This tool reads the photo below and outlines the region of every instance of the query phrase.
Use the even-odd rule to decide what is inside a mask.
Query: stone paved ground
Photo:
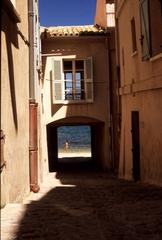
[[[33,239],[70,240],[158,240],[162,240],[162,188],[119,180],[112,176],[110,176],[106,173],[96,172],[76,172],[52,173],[47,178],[38,194],[32,194],[25,200],[23,204],[9,204],[2,210],[1,219],[1,240],[17,239],[21,240],[26,239],[32,240]]]

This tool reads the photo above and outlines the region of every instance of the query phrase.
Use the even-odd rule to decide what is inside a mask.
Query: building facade
[[[1,19],[1,106],[0,110],[1,118],[1,193],[1,205],[2,207],[7,203],[19,202],[32,190],[31,185],[33,168],[29,160],[29,145],[31,142],[31,128],[29,120],[31,118],[31,114],[29,111],[29,100],[31,97],[32,81],[36,83],[38,80],[31,80],[31,68],[34,68],[34,64],[31,64],[31,53],[34,55],[32,48],[31,42],[34,42],[31,32],[31,25],[28,17],[28,13],[30,15],[29,9],[31,5],[38,6],[38,1],[2,0]],[[36,25],[36,16],[39,12],[35,9],[33,23],[31,24]]]
[[[162,1],[156,0],[152,1],[148,0],[130,0],[116,0],[116,34],[117,50],[118,56],[117,61],[118,69],[120,69],[119,79],[120,85],[119,90],[119,94],[121,101],[121,127],[120,150],[119,176],[126,179],[140,180],[147,183],[162,185],[162,107]]]
[[[3,133],[3,155],[1,159],[1,175],[2,183],[1,181],[2,189],[2,205],[8,202],[20,201],[27,192],[29,192],[29,132],[26,130],[29,129],[29,111],[25,111],[29,108],[29,55],[28,32],[28,19],[27,15],[28,9],[27,1],[3,1],[2,9],[1,26],[1,100],[1,129]],[[23,60],[23,65],[21,64]]]
[[[109,35],[105,30],[96,26],[89,25],[87,26],[71,26],[42,28],[41,38],[42,42],[42,63],[43,67],[42,88],[42,118],[43,122],[42,133],[42,139],[44,139],[44,143],[42,149],[44,161],[49,164],[49,169],[53,171],[57,156],[57,127],[65,125],[89,125],[92,130],[92,157],[104,168],[111,168],[112,164],[110,154],[110,144],[109,129],[110,125],[109,106],[109,65],[108,61],[109,47],[108,41]],[[46,170],[48,172],[48,165]],[[49,163],[47,160],[49,157]]]
[[[116,57],[115,36],[115,5],[114,0],[99,0],[97,1],[96,2],[96,13],[94,21],[98,26],[102,26],[104,28],[108,31],[110,36],[109,41],[109,53],[108,57],[109,65],[109,81],[110,103],[110,126],[111,152],[112,152],[111,156],[113,164],[113,171],[118,172],[119,164],[119,148],[120,126],[120,111],[119,98],[117,93],[118,85],[118,81],[116,65]]]

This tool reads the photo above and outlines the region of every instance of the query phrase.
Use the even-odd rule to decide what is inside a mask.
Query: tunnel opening
[[[87,167],[92,164],[92,159],[91,132],[91,127],[88,125],[79,125],[75,126],[71,125],[69,126],[65,125],[67,126],[61,126],[57,128],[57,164],[62,168],[68,168],[72,169],[73,168],[78,168]]]
[[[60,159],[64,157],[76,157],[80,156],[83,157],[87,157],[91,158],[92,154],[91,147],[91,127],[87,125],[81,126],[83,125],[79,125],[77,126],[62,126],[57,128],[57,132],[58,152],[58,158]]]
[[[104,124],[98,123],[76,123],[56,124],[52,123],[47,125],[47,138],[48,156],[49,172],[54,172],[60,170],[77,170],[81,171],[101,169],[102,165],[103,144],[102,143],[102,134],[104,131]]]

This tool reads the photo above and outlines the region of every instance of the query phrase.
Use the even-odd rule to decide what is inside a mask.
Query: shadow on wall
[[[161,229],[162,219],[162,209],[161,205],[162,189],[158,188],[145,186],[125,181],[116,181],[114,178],[102,173],[96,172],[82,171],[78,169],[76,172],[57,172],[57,177],[63,185],[56,183],[56,179],[50,179],[50,185],[52,189],[44,196],[39,200],[27,205],[27,208],[23,218],[21,221],[19,229],[14,239],[20,240],[25,239],[42,239],[69,240],[73,239],[86,240],[84,239],[93,240],[110,239],[114,240],[129,239],[139,239],[143,240],[148,239],[161,239],[162,235]],[[115,230],[118,226],[118,231]]]
[[[15,81],[14,64],[13,54],[12,50],[12,46],[13,44],[15,48],[19,49],[18,40],[18,32],[17,25],[14,25],[16,24],[9,22],[7,25],[7,22],[2,21],[1,24],[2,30],[5,34],[6,44],[7,53],[7,57],[8,67],[6,66],[8,68],[9,80],[10,92],[11,96],[11,100],[13,116],[14,123],[16,131],[18,131],[18,124],[17,111],[16,96]],[[8,17],[6,16],[5,15],[3,19],[7,19]]]

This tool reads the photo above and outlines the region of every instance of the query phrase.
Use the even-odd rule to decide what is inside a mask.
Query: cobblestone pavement
[[[142,184],[119,180],[107,173],[96,172],[75,172],[53,173],[48,176],[41,188],[39,194],[32,194],[25,200],[23,204],[9,204],[2,210],[1,217],[1,240],[17,239],[21,240],[26,239],[32,240],[33,239],[70,240],[147,240],[162,240],[162,188]]]

